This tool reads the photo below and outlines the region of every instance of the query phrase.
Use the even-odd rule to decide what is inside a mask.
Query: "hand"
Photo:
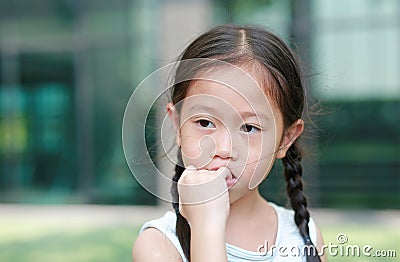
[[[230,174],[230,170],[225,167],[220,167],[217,171],[201,170],[196,170],[192,165],[186,168],[178,182],[179,203],[180,203],[179,209],[182,216],[184,216],[191,226],[210,226],[214,224],[217,226],[223,226],[224,228],[229,214],[229,201],[228,188],[226,183],[226,179]]]

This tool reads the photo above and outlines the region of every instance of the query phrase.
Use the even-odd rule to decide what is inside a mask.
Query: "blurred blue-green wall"
[[[372,1],[368,0],[296,0],[242,1],[228,0],[206,1],[117,0],[113,1],[99,0],[82,1],[76,0],[22,0],[10,1],[0,0],[0,202],[39,203],[155,204],[158,200],[143,189],[131,175],[124,158],[121,140],[121,128],[124,109],[132,91],[145,77],[156,69],[172,61],[192,38],[211,26],[222,23],[262,24],[279,33],[297,50],[306,65],[307,82],[314,100],[321,103],[322,113],[312,118],[317,126],[309,137],[304,176],[312,206],[362,208],[400,208],[400,194],[400,2],[395,0]],[[285,186],[277,164],[261,188],[264,195],[277,202],[285,204]],[[151,143],[158,144],[154,137],[149,137]]]

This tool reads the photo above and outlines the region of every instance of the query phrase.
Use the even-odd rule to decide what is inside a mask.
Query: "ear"
[[[304,129],[304,122],[302,119],[298,119],[285,133],[282,139],[278,150],[276,154],[276,158],[283,158],[287,155],[286,154],[287,151],[290,147],[302,133]]]
[[[168,115],[169,118],[173,125],[173,127],[176,133],[176,142],[179,147],[180,147],[180,130],[179,115],[176,108],[173,103],[168,103],[166,107]]]

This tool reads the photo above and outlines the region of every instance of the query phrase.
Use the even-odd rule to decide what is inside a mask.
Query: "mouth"
[[[228,188],[231,188],[235,183],[236,185],[237,179],[237,178],[231,171],[228,167],[227,168],[229,169],[229,173],[227,177],[225,178]],[[222,167],[214,167],[212,168],[207,169],[211,171],[216,171]]]
[[[237,180],[236,177],[232,176],[233,177],[228,177],[225,179],[226,181],[227,186],[229,189],[236,184]]]
[[[231,171],[229,168],[230,167],[227,167],[225,168],[229,169],[230,176],[226,178],[231,178],[229,177],[236,179],[236,177]],[[220,169],[221,168],[223,167],[213,167],[215,168],[210,168],[207,170],[212,171],[216,171]]]
[[[228,168],[229,171],[227,177],[225,178],[228,188],[231,188],[235,183],[236,185],[237,180],[236,176],[232,173],[230,169]],[[217,168],[213,170],[217,170],[220,168]]]

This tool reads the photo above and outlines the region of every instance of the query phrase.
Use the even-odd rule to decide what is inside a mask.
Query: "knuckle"
[[[178,182],[178,184],[183,185],[193,185],[205,183],[213,181],[214,179],[218,179],[217,177],[221,176],[222,178],[222,173],[226,174],[226,169],[224,169],[218,172],[216,171],[206,171],[202,170],[202,171],[193,172],[189,173],[184,176],[182,176]]]
[[[187,174],[183,177],[181,177],[180,182],[182,184],[186,184],[184,185],[190,184],[194,184],[198,178],[197,177],[194,173],[190,173],[188,174]]]

